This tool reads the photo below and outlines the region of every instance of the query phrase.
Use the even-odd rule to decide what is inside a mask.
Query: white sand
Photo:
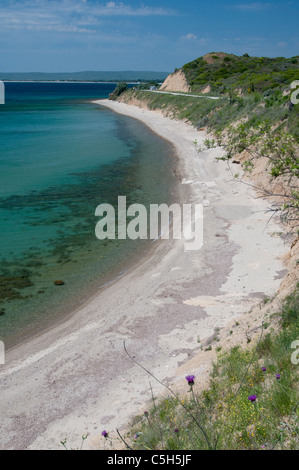
[[[105,429],[109,432],[126,424],[131,415],[145,410],[151,397],[149,380],[156,395],[164,389],[127,357],[123,348],[124,340],[130,353],[161,381],[175,381],[192,372],[199,378],[203,367],[195,362],[191,371],[183,366],[199,349],[198,336],[202,340],[258,303],[264,295],[272,296],[279,287],[281,280],[279,274],[284,268],[281,256],[288,250],[279,237],[272,235],[281,229],[272,221],[267,225],[269,215],[265,213],[266,204],[260,199],[253,199],[247,186],[233,182],[226,163],[215,158],[222,155],[222,149],[212,149],[198,154],[193,143],[195,139],[200,143],[206,138],[206,133],[197,131],[189,125],[166,118],[159,113],[105,100],[98,103],[118,112],[141,120],[155,132],[175,145],[179,158],[185,202],[204,202],[204,244],[200,251],[184,251],[184,241],[164,241],[157,243],[154,255],[144,260],[125,276],[103,290],[85,305],[79,306],[72,317],[48,331],[8,352],[5,366],[0,366],[1,396],[0,404],[1,422],[0,449],[58,449],[60,441],[66,438],[69,447],[80,446],[82,434],[90,432],[83,448],[90,449],[102,446],[101,430]]]

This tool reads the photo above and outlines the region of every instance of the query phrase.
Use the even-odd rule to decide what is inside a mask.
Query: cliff
[[[180,69],[169,75],[165,80],[160,88],[161,91],[167,91],[174,92],[172,91],[181,92],[190,92],[191,88],[187,81],[185,74],[182,69]]]

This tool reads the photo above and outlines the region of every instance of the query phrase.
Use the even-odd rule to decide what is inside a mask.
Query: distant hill
[[[140,71],[111,71],[81,71],[83,72],[65,73],[43,73],[39,72],[19,73],[10,73],[0,72],[0,80],[13,81],[83,81],[106,82],[117,82],[122,81],[131,82],[137,82],[152,81],[163,82],[169,73],[170,72]]]

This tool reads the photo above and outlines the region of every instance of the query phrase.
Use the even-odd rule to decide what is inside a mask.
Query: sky
[[[299,8],[299,0],[289,1],[274,0],[255,2],[240,0],[142,0],[107,1],[97,0],[0,0],[0,72],[57,72],[134,70],[171,72],[175,69],[209,52],[225,52],[240,55],[247,53],[252,56],[282,57],[291,57],[299,54],[299,30],[298,26]]]

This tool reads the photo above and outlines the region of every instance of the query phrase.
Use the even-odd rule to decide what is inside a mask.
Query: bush
[[[123,82],[119,82],[116,87],[114,91],[110,94],[110,99],[114,100],[118,97],[124,92],[128,89],[127,83]]]

